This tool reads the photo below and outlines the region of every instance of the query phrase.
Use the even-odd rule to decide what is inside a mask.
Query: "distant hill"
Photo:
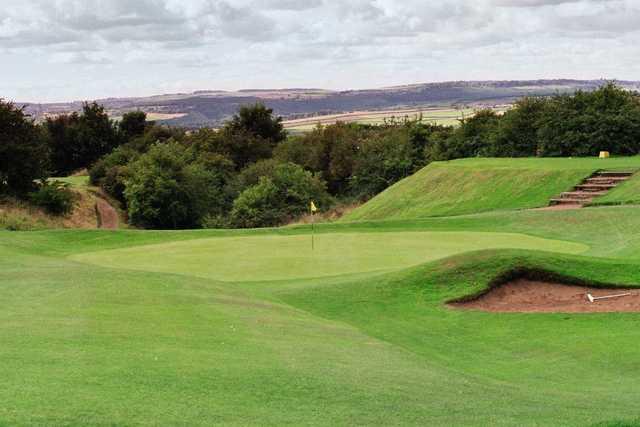
[[[525,81],[466,81],[419,84],[376,89],[337,91],[318,89],[251,89],[234,92],[218,91],[199,91],[187,94],[172,94],[138,98],[111,98],[96,100],[107,108],[113,117],[117,117],[128,111],[139,109],[149,113],[150,118],[168,124],[193,128],[205,126],[217,126],[236,112],[239,106],[262,101],[285,119],[293,119],[351,112],[423,107],[462,106],[492,106],[508,104],[525,95],[547,96],[556,93],[574,92],[579,89],[591,91],[603,84],[605,80],[529,80]],[[80,110],[83,102],[45,104],[21,103],[29,114],[40,120],[48,116]],[[640,90],[640,81],[618,81],[619,85],[632,90]]]

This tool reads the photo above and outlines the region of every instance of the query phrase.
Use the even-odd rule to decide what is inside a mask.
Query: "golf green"
[[[574,254],[589,250],[587,245],[510,233],[463,232],[387,232],[383,233],[322,233],[315,236],[312,250],[312,235],[275,235],[207,238],[77,254],[72,256],[72,260],[107,267],[155,272],[184,274],[223,281],[263,281],[308,278],[398,269],[465,252],[484,249],[535,249]]]

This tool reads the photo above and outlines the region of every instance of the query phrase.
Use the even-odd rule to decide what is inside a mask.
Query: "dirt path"
[[[535,208],[529,210],[540,211],[551,211],[564,210],[581,209],[583,206],[579,204],[556,204],[558,205],[553,205],[540,208]]]
[[[98,228],[105,229],[118,229],[119,224],[119,220],[118,213],[114,207],[109,204],[106,200],[100,197],[96,197],[96,210],[98,218]]]
[[[640,312],[640,289],[604,289],[545,282],[533,281],[525,279],[519,279],[494,289],[474,300],[467,302],[449,304],[454,308],[479,310],[493,312],[549,312],[572,313],[601,312]],[[631,295],[618,298],[606,299],[591,303],[587,298],[587,292],[595,297],[615,294],[630,293]]]

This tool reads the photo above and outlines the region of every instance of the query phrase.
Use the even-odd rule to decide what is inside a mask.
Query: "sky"
[[[415,83],[461,80],[502,80],[555,78],[640,80],[640,0],[275,0],[1,0],[0,13],[0,98],[28,102],[66,101],[211,90],[233,90],[253,88],[288,88],[363,89]]]

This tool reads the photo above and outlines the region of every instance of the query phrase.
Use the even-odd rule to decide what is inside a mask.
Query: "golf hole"
[[[559,283],[531,280],[524,278],[520,278],[495,287],[475,298],[467,301],[450,303],[449,306],[460,309],[478,310],[490,312],[520,312],[525,313],[548,312],[571,313],[606,312],[640,312],[640,289],[604,288],[598,288],[563,284]]]

